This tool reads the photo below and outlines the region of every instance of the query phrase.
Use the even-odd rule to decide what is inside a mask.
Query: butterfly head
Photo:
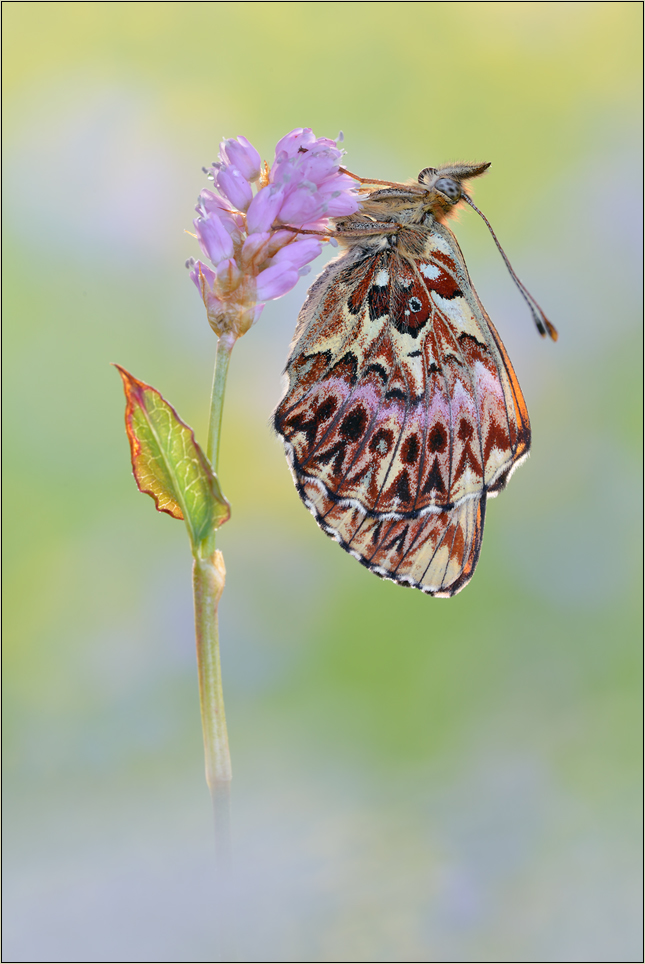
[[[464,194],[463,182],[482,175],[491,166],[489,162],[475,164],[457,163],[436,168],[427,168],[421,171],[418,177],[418,183],[426,191],[426,206],[440,220],[448,215],[451,210],[462,198]]]

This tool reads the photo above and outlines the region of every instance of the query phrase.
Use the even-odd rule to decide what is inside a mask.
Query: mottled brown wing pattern
[[[501,490],[515,466],[527,455],[530,442],[528,413],[514,372],[499,338],[473,290],[457,241],[446,226],[435,224],[429,233],[422,256],[411,259],[390,248],[360,259],[353,251],[331,264],[313,286],[302,310],[286,371],[290,383],[275,415],[275,427],[283,439],[298,492],[322,528],[362,563],[378,575],[437,596],[452,596],[470,580],[479,557],[487,497]]]

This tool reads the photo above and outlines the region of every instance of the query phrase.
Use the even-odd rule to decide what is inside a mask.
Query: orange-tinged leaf
[[[115,365],[122,377],[126,399],[126,431],[129,438],[134,476],[139,489],[154,499],[157,509],[177,519],[185,519],[194,545],[199,544],[213,529],[222,525],[230,516],[230,507],[222,493],[216,476],[208,460],[195,439],[192,429],[182,421],[174,409],[156,389],[138,380],[119,365]]]

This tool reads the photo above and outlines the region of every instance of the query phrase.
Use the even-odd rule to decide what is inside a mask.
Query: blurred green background
[[[455,228],[480,295],[506,343],[532,414],[534,454],[489,509],[482,557],[473,582],[453,600],[435,600],[375,578],[322,534],[297,498],[280,446],[268,427],[305,282],[266,313],[233,353],[220,472],[234,515],[220,535],[229,575],[222,607],[223,665],[234,769],[233,828],[238,877],[235,913],[240,961],[639,961],[640,621],[640,61],[641,3],[27,3],[4,3],[5,471],[5,961],[213,961],[213,844],[203,768],[193,648],[189,553],[184,529],[137,493],[130,471],[117,361],[161,390],[204,440],[215,341],[182,263],[198,249],[185,230],[221,136],[246,135],[269,160],[278,137],[300,125],[330,137],[343,129],[349,168],[370,176],[402,179],[454,158],[493,162],[474,192],[519,274],[561,332],[557,346],[540,340],[483,224],[467,210]]]

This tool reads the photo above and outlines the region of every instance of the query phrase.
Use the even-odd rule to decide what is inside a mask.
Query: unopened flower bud
[[[239,136],[234,139],[226,139],[220,146],[220,156],[236,169],[249,181],[254,181],[259,177],[261,169],[261,156],[245,137]]]
[[[256,283],[256,294],[258,302],[263,302],[280,297],[292,289],[298,281],[298,272],[288,263],[274,265],[259,273]]]
[[[265,232],[270,230],[277,216],[284,199],[283,192],[271,186],[267,186],[259,191],[252,200],[247,212],[247,230],[249,234]]]
[[[340,192],[335,196],[331,197],[327,203],[325,212],[328,217],[340,217],[349,215],[354,213],[358,210],[359,204],[358,200],[355,196],[351,196]]]
[[[309,145],[316,143],[316,138],[311,129],[305,129],[299,128],[292,131],[280,140],[276,146],[275,155],[277,160],[280,154],[284,152],[289,157],[296,155],[302,147],[306,149]]]
[[[193,263],[189,276],[196,286],[204,301],[205,295],[204,293],[206,288],[212,289],[216,279],[216,275],[209,266],[200,261],[194,262]]]
[[[217,216],[213,215],[207,218],[196,218],[193,223],[196,229],[201,249],[210,259],[215,264],[232,256],[234,252],[232,239],[226,229]]]
[[[321,253],[322,248],[322,244],[319,239],[311,237],[295,241],[282,248],[275,256],[274,263],[290,263],[292,267],[299,269],[313,260]]]
[[[253,198],[253,193],[250,185],[238,169],[228,166],[220,170],[217,175],[216,182],[218,188],[238,211],[246,211]]]
[[[241,241],[241,235],[244,229],[244,217],[233,208],[228,200],[207,189],[205,189],[200,193],[196,210],[201,216],[208,216],[213,214],[218,218],[234,241]]]

